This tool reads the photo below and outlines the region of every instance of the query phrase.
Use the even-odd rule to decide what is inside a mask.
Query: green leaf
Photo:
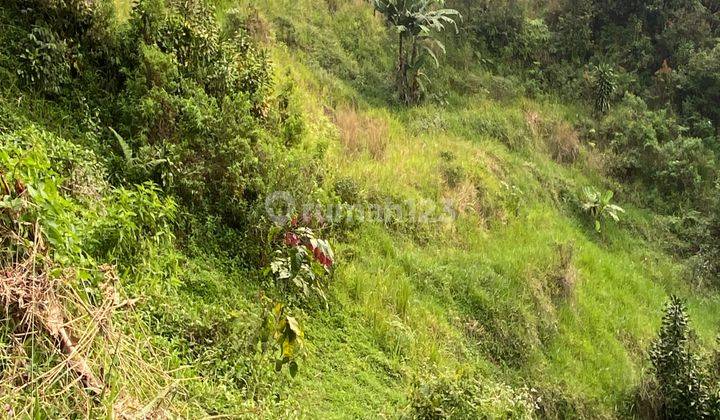
[[[299,325],[299,324],[295,318],[293,317],[288,316],[286,318],[288,326],[293,333],[295,333],[298,337],[302,337],[303,336],[303,332]]]
[[[112,127],[108,127],[115,137],[120,147],[126,161],[129,163],[133,160],[133,155],[132,150],[128,144]]]
[[[298,369],[298,365],[295,361],[291,361],[289,365],[289,372],[292,378],[293,376],[293,378],[297,375]]]

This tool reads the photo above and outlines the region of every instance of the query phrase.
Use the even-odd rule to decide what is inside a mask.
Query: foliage
[[[469,375],[458,374],[453,377],[445,377],[433,378],[416,384],[412,394],[405,418],[431,420],[429,419],[496,418],[503,418],[522,419],[531,418],[536,407],[532,397],[528,391],[524,389],[517,390],[505,385],[484,383]]]
[[[720,99],[720,66],[720,47],[716,46],[713,50],[702,51],[692,55],[686,67],[682,68],[678,73],[673,75],[673,81],[678,84],[677,102],[684,115],[689,117],[697,116],[701,119],[707,119],[716,127],[720,126],[720,116],[715,105]]]
[[[480,1],[456,1],[458,7],[466,18],[461,25],[462,32],[468,37],[481,61],[493,68],[502,68],[502,64],[514,65],[520,68],[533,68],[546,60],[551,34],[544,20],[531,18],[525,5],[520,2],[509,2],[502,0],[484,0]]]
[[[604,194],[592,187],[585,187],[583,190],[584,197],[582,203],[582,209],[593,217],[595,230],[599,233],[602,231],[602,221],[609,218],[617,222],[620,220],[619,213],[625,213],[624,209],[612,203],[612,199],[614,195],[613,191],[608,190]]]
[[[439,104],[407,109],[388,105],[393,50],[383,16],[375,16],[366,1],[230,1],[170,0],[91,2],[80,0],[6,0],[0,14],[0,172],[0,239],[18,226],[23,238],[2,244],[3,259],[10,261],[23,241],[44,236],[56,289],[73,296],[71,327],[97,322],[97,341],[76,329],[89,363],[108,385],[102,398],[90,398],[69,374],[67,360],[52,352],[58,342],[41,331],[18,331],[14,316],[0,324],[0,407],[19,417],[236,417],[303,418],[387,417],[520,418],[537,417],[610,418],[624,415],[623,399],[640,378],[639,344],[651,338],[655,312],[668,290],[682,290],[697,311],[698,345],[717,335],[718,306],[715,289],[687,287],[680,278],[691,254],[717,261],[716,208],[710,195],[717,135],[711,118],[712,88],[702,92],[703,80],[712,81],[714,29],[710,2],[662,2],[579,1],[565,2],[455,0],[447,4],[469,18],[458,36],[446,34],[447,58],[437,70],[424,66]],[[609,243],[598,246],[561,203],[577,200],[577,185],[611,185],[631,207]],[[273,229],[261,205],[272,191],[287,191],[300,203],[358,204],[376,209],[386,223],[342,224],[329,217]],[[638,99],[615,104],[595,122],[581,99],[586,63],[615,62],[618,93],[628,90]],[[23,47],[47,52],[51,58],[36,68],[59,76],[45,89],[16,72],[33,68],[21,57]],[[395,211],[409,203],[429,204],[431,222],[416,222]],[[112,264],[118,296],[107,299],[98,266]],[[662,78],[667,95],[650,95],[646,90],[666,57]],[[36,27],[52,31],[38,46],[28,40]],[[51,371],[63,375],[47,389],[35,387]],[[443,206],[446,199],[468,210],[457,214]],[[105,10],[114,3],[124,11],[118,20]],[[665,251],[676,246],[684,251],[678,257]]]
[[[275,369],[278,373],[284,365],[288,365],[289,372],[293,377],[297,374],[298,368],[297,359],[301,354],[303,346],[304,333],[298,322],[294,317],[286,315],[286,309],[283,305],[278,303],[271,310],[267,310],[263,321],[261,337],[259,338],[265,352],[272,347],[279,353],[275,363]]]
[[[194,207],[218,212],[231,223],[240,224],[247,207],[261,194],[263,182],[254,148],[263,136],[259,121],[267,115],[266,92],[270,84],[268,61],[240,34],[227,40],[221,38],[218,28],[208,17],[213,11],[202,2],[194,2],[186,9],[154,11],[158,6],[151,1],[140,3],[134,10],[131,19],[131,29],[138,42],[139,64],[133,70],[122,98],[124,117],[116,129],[132,148],[139,150],[138,155],[145,155],[143,166],[152,168],[146,175],[157,182],[173,178],[172,190]],[[130,154],[123,147],[123,153],[127,162]]]
[[[70,56],[71,52],[66,40],[60,39],[56,33],[46,26],[35,26],[27,36],[27,40],[21,48],[25,50],[19,55],[20,61],[17,73],[25,83],[43,92],[55,94],[60,93],[62,87],[70,81],[70,64],[73,60]]]
[[[650,187],[666,194],[675,194],[702,201],[712,187],[711,181],[715,172],[714,163],[714,153],[710,150],[706,141],[696,138],[689,138],[684,135],[686,128],[681,126],[667,110],[651,111],[643,100],[628,93],[621,105],[609,113],[600,125],[599,134],[612,153],[608,166],[611,172],[622,180],[640,180]]]
[[[62,261],[79,259],[82,253],[80,244],[79,225],[73,214],[79,210],[76,203],[64,196],[62,192],[62,179],[55,170],[60,169],[61,165],[54,165],[49,156],[43,140],[38,130],[31,127],[21,132],[14,132],[3,135],[0,139],[2,146],[0,153],[0,172],[2,176],[4,217],[11,217],[4,222],[18,223],[22,230],[33,229],[34,223],[39,223],[43,234],[58,255],[53,255],[57,260]],[[57,146],[61,142],[50,136],[49,141]],[[22,219],[15,221],[13,215],[23,214]],[[29,206],[22,203],[26,200],[34,202]],[[10,254],[14,251],[9,247]]]
[[[418,103],[426,93],[425,83],[429,80],[423,70],[429,56],[439,67],[437,55],[445,52],[445,46],[434,36],[433,31],[440,32],[444,30],[446,25],[450,24],[454,25],[457,32],[457,25],[455,19],[460,17],[459,11],[452,9],[435,9],[435,5],[444,6],[444,0],[373,0],[373,4],[376,10],[383,15],[398,37],[397,52],[396,87],[401,102],[407,105]]]
[[[153,183],[145,183],[129,189],[125,188],[113,189],[100,203],[104,210],[104,218],[93,220],[85,247],[98,259],[116,264],[122,269],[135,270],[149,248],[166,246],[174,241],[173,227],[176,219],[177,205],[172,199],[160,196],[160,191]]]
[[[306,301],[315,296],[319,296],[326,305],[328,300],[326,294],[334,263],[334,254],[329,244],[326,240],[316,238],[315,233],[308,227],[297,226],[297,222],[290,225],[284,233],[279,228],[273,232],[282,234],[280,247],[273,255],[273,259],[266,271],[273,276],[276,283],[290,300]]]
[[[720,212],[717,205],[720,185],[716,185],[715,189],[712,193],[713,196],[710,201],[711,205],[708,211],[709,214],[696,214],[694,223],[692,227],[683,229],[680,233],[689,239],[693,241],[690,250],[693,255],[694,263],[694,274],[699,285],[709,285],[716,288],[720,283]]]
[[[596,66],[592,69],[593,77],[593,90],[595,111],[600,114],[604,114],[609,111],[617,86],[617,77],[613,69],[610,65],[604,63]]]
[[[706,418],[713,418],[720,414],[717,410],[720,406],[713,399],[705,373],[700,366],[698,358],[693,352],[691,338],[692,334],[685,304],[679,297],[672,296],[666,308],[661,329],[657,340],[653,343],[650,353],[656,379],[660,389],[664,415],[668,418],[691,418],[695,419]]]

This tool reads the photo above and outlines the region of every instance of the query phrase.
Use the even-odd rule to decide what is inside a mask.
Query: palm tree
[[[440,64],[437,58],[438,53],[445,53],[445,47],[432,33],[444,31],[446,24],[452,24],[457,32],[457,25],[455,19],[461,17],[457,10],[441,8],[444,4],[444,0],[372,0],[375,9],[383,15],[394,30],[398,35],[398,62],[396,72],[396,86],[401,101],[406,104],[417,103],[422,97],[425,90],[424,81],[428,80],[426,75],[422,70],[428,58],[432,58],[436,66]]]

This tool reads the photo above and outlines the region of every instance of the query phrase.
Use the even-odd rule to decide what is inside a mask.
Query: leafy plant
[[[29,85],[42,92],[58,94],[62,86],[70,81],[70,58],[71,50],[66,40],[61,39],[53,30],[45,26],[35,26],[28,35],[24,43],[24,50],[19,54],[20,62],[17,71],[18,75]]]
[[[667,109],[653,110],[640,98],[631,94],[626,94],[622,103],[609,112],[600,124],[599,133],[612,153],[607,162],[608,168],[618,178],[623,181],[633,180],[642,181],[649,189],[661,192],[664,196],[672,195],[698,202],[706,201],[711,194],[712,184],[715,178],[715,155],[711,147],[712,142],[686,136],[686,130]],[[670,206],[677,200],[663,200],[659,205]]]
[[[438,53],[445,53],[445,46],[433,35],[433,31],[440,32],[444,30],[446,25],[450,24],[454,26],[457,33],[456,18],[460,18],[460,14],[457,10],[435,7],[444,5],[444,0],[372,0],[375,9],[383,15],[392,28],[398,35],[396,79],[396,88],[401,102],[407,105],[419,102],[426,91],[425,83],[429,80],[423,69],[428,59],[432,59],[437,67],[439,66]]]
[[[617,222],[620,220],[619,215],[621,213],[625,213],[625,210],[619,206],[612,204],[613,192],[609,190],[603,193],[592,187],[586,187],[583,189],[584,199],[581,204],[583,210],[590,214],[594,221],[594,225],[597,232],[600,233],[602,229],[601,221],[605,219],[609,218]]]
[[[282,235],[280,249],[275,251],[274,258],[265,272],[272,275],[274,279],[284,292],[291,293],[289,297],[293,298],[299,296],[301,300],[306,301],[314,295],[319,296],[327,305],[327,297],[325,292],[328,286],[334,263],[334,254],[332,248],[326,240],[317,238],[312,230],[307,227],[296,227],[294,222]],[[281,233],[277,230],[270,234]]]
[[[143,159],[135,155],[130,145],[114,129],[109,128],[118,143],[119,148],[122,153],[122,172],[129,180],[138,181],[151,178],[153,173],[161,167],[171,167],[171,162],[168,158],[155,157],[148,159]],[[172,183],[172,173],[168,170],[162,172],[160,176],[163,185],[168,185]]]
[[[610,110],[611,104],[617,88],[618,78],[616,72],[610,65],[604,63],[596,66],[592,69],[592,87],[594,99],[594,103],[595,111],[600,114],[605,114]]]
[[[656,379],[660,389],[664,414],[669,418],[675,419],[686,418],[692,419],[715,418],[720,415],[717,404],[712,395],[708,383],[708,379],[700,366],[698,357],[693,353],[691,346],[691,331],[686,307],[683,301],[676,296],[671,296],[666,308],[659,336],[650,349],[650,355]]]
[[[282,370],[283,366],[288,365],[289,372],[293,377],[297,374],[298,368],[297,359],[301,354],[304,344],[304,333],[297,320],[293,317],[286,314],[286,307],[282,304],[276,303],[271,310],[267,310],[264,317],[260,339],[264,351],[274,348],[278,352],[278,356],[275,361],[275,370],[279,372]]]

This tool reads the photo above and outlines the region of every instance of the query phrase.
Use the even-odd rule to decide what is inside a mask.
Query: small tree
[[[433,34],[444,30],[446,24],[453,24],[457,33],[457,25],[454,19],[460,17],[459,11],[453,9],[437,8],[444,5],[444,0],[372,0],[375,9],[383,15],[394,30],[398,35],[396,79],[396,87],[400,100],[404,103],[409,105],[420,101],[425,90],[424,82],[428,80],[427,76],[422,70],[429,57],[433,60],[436,66],[440,66],[436,55],[445,52],[445,47]]]
[[[601,115],[605,114],[610,110],[612,99],[616,92],[618,76],[612,66],[603,63],[594,67],[592,71],[593,74],[592,87],[594,98],[594,103],[595,111]]]
[[[690,339],[691,333],[686,307],[682,300],[676,296],[672,296],[667,306],[659,336],[652,346],[650,352],[651,359],[662,397],[662,404],[665,417],[672,419],[694,419],[715,418],[718,413],[707,382],[707,378],[699,364],[697,356],[692,352]]]

